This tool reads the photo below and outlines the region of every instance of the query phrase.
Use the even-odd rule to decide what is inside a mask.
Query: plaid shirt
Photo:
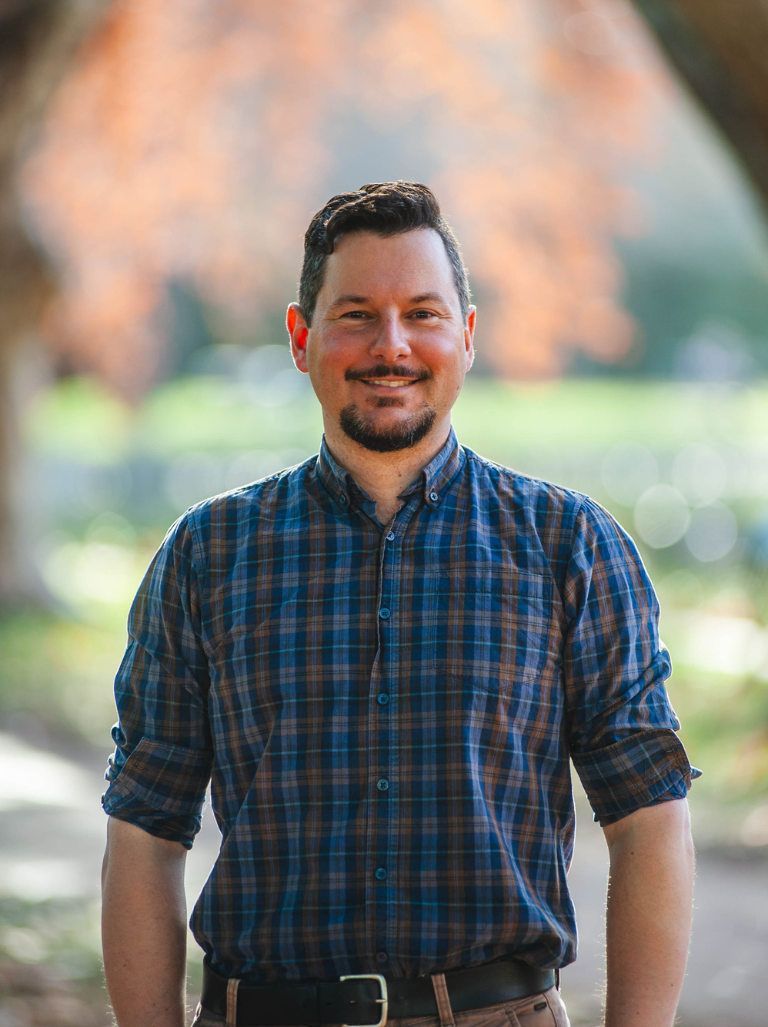
[[[217,971],[258,981],[335,979],[343,974],[381,972],[394,979],[473,965],[511,954],[542,968],[560,967],[575,959],[575,921],[565,879],[573,848],[574,813],[568,758],[573,760],[600,823],[607,824],[645,805],[686,795],[692,775],[664,687],[671,665],[657,634],[657,601],[634,544],[603,508],[579,493],[513,472],[458,446],[453,432],[446,446],[401,496],[402,508],[385,528],[376,521],[374,504],[326,449],[301,465],[194,506],[172,527],[149,569],[131,610],[128,647],[115,683],[119,716],[103,808],[155,835],[192,846],[210,777],[212,806],[223,837],[220,856],[191,916],[193,932]]]

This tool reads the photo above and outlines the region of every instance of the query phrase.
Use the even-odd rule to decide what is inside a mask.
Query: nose
[[[400,358],[408,357],[411,352],[407,336],[406,328],[397,314],[393,313],[382,317],[379,323],[379,330],[371,346],[370,352],[372,356],[384,362],[393,362]]]

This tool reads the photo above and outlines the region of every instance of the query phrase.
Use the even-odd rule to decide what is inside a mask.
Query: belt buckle
[[[351,979],[372,979],[378,981],[381,991],[381,997],[374,1000],[382,1006],[381,1017],[377,1023],[369,1025],[362,1025],[362,1027],[385,1027],[387,1022],[388,1010],[388,995],[386,979],[380,974],[369,973],[367,974],[357,974],[340,976],[339,980],[343,981]],[[342,1027],[349,1027],[349,1025],[342,1025]]]

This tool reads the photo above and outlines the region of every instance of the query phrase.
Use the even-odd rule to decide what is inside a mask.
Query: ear
[[[307,358],[307,344],[309,329],[300,307],[297,303],[291,303],[287,309],[286,324],[290,339],[292,357],[297,368],[304,373],[308,373]]]
[[[474,360],[474,352],[473,343],[476,319],[476,306],[470,306],[468,311],[466,323],[464,329],[464,336],[466,359],[466,371],[470,369]]]

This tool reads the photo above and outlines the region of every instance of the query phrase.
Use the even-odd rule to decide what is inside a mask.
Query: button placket
[[[407,524],[408,514],[402,507],[398,517],[399,531],[393,531],[394,520],[383,530],[380,547],[377,630],[379,647],[380,687],[377,691],[377,718],[376,745],[370,756],[372,769],[379,771],[374,779],[375,811],[371,818],[374,846],[371,852],[373,868],[375,899],[375,924],[374,951],[388,953],[396,942],[397,918],[397,899],[393,875],[397,866],[399,835],[397,794],[393,780],[398,761],[399,725],[390,703],[395,698],[399,672],[398,623],[397,613],[401,586],[401,553],[399,541],[403,533],[403,519]]]

